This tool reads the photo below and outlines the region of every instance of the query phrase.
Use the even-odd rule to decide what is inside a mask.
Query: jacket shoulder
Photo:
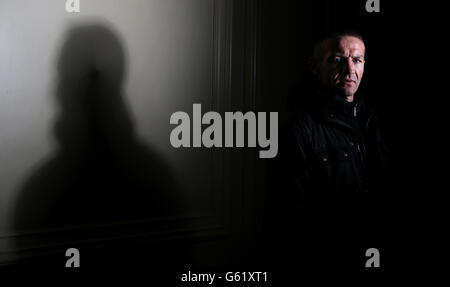
[[[315,128],[318,124],[317,119],[309,112],[305,110],[298,110],[292,114],[289,120],[287,125],[282,129],[281,134],[281,142],[286,143],[286,142],[295,143],[295,146],[299,147],[303,147],[307,146],[309,142],[312,137],[313,132]]]

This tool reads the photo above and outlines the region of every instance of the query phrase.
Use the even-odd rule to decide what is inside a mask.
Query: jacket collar
[[[363,96],[355,93],[354,102],[349,103],[340,95],[329,92],[323,89],[315,89],[311,96],[313,97],[314,109],[319,117],[325,122],[356,132],[354,127],[350,123],[354,117],[358,117],[358,120],[362,120],[365,121],[363,112],[365,108]]]

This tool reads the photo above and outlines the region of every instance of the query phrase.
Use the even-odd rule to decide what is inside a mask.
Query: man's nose
[[[342,68],[344,73],[349,74],[354,74],[355,72],[355,64],[353,63],[353,59],[350,57],[348,57],[344,63]]]

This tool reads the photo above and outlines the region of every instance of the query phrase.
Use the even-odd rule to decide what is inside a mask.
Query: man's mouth
[[[356,84],[356,81],[355,81],[351,79],[341,79],[340,81],[339,79],[338,85],[344,86],[348,85],[352,85]]]

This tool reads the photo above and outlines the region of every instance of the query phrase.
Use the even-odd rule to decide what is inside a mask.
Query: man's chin
[[[353,94],[354,96],[355,91],[349,89],[341,88],[336,90],[337,93],[344,98],[348,99],[347,100],[351,99],[352,100],[353,98]]]

